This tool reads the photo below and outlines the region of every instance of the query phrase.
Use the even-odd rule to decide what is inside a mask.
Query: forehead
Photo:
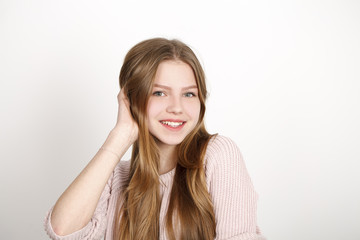
[[[181,61],[168,60],[160,63],[156,72],[154,83],[173,87],[177,87],[177,86],[181,87],[193,85],[197,85],[195,77],[192,69],[188,64]]]

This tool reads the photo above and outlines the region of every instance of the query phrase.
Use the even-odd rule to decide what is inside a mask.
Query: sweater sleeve
[[[81,229],[73,233],[68,235],[62,236],[57,235],[54,231],[51,224],[51,217],[53,206],[46,215],[44,223],[45,230],[50,238],[54,240],[83,240],[87,239],[92,240],[101,239],[104,235],[107,225],[107,212],[108,204],[111,193],[111,187],[114,173],[113,173],[106,184],[98,203],[93,216],[87,225]]]
[[[258,196],[255,191],[239,149],[233,141],[228,138],[221,136],[217,136],[209,142],[205,159],[207,184],[213,202],[216,221],[216,240],[266,240],[261,234],[257,225],[256,214]]]

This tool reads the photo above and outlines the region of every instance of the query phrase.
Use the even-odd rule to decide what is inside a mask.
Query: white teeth
[[[162,124],[168,125],[172,127],[177,127],[183,124],[183,122],[175,122],[165,121],[161,121]]]

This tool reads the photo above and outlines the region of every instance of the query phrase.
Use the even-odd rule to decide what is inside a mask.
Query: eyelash
[[[161,97],[161,96],[165,95],[165,93],[160,91],[156,91],[152,94],[155,96]],[[192,92],[188,92],[184,94],[184,96],[189,97],[196,97],[196,94]],[[187,96],[190,94],[191,94],[191,96]]]
[[[162,94],[166,95],[162,92],[160,91],[156,91],[152,94],[155,96],[160,96],[158,97],[162,96],[158,94]]]
[[[191,92],[188,92],[183,95],[186,95],[191,94],[192,96],[190,97],[196,97],[195,93]]]

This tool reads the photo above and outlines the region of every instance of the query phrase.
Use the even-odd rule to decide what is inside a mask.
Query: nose
[[[183,112],[182,101],[181,103],[181,98],[175,96],[171,96],[169,99],[169,101],[167,107],[167,112],[175,114],[181,114]]]

